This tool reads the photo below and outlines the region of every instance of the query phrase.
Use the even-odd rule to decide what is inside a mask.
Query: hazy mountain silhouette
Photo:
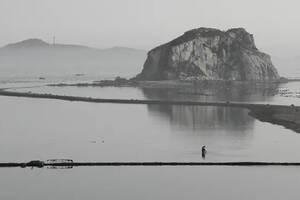
[[[45,48],[50,46],[49,44],[39,39],[27,39],[29,40],[25,40],[20,42],[9,44],[2,48],[3,49],[7,50],[9,49],[11,50],[16,49],[14,50],[19,49],[36,48]]]
[[[79,73],[90,75],[110,75],[115,76],[119,75],[124,76],[132,76],[139,72],[146,57],[146,51],[142,50],[134,49],[123,47],[116,47],[105,49],[92,48],[87,46],[68,44],[51,44],[39,39],[29,39],[20,42],[9,44],[1,48],[0,49],[0,64],[1,76],[28,76],[51,75],[67,75]]]

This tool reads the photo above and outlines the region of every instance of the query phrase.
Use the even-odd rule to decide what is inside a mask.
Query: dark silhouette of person
[[[207,152],[206,147],[207,146],[202,146],[202,157],[204,160]]]

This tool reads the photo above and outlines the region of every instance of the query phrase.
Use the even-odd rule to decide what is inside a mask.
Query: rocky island
[[[144,64],[142,72],[136,76],[136,80],[148,81],[167,80],[225,80],[248,81],[274,81],[280,78],[276,69],[272,64],[270,56],[258,50],[255,45],[253,35],[249,33],[243,28],[230,29],[226,31],[222,31],[217,29],[207,28],[198,28],[186,32],[181,36],[167,43],[157,47],[148,52],[148,56]]]

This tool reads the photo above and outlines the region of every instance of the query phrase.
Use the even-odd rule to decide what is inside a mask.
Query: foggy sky
[[[124,46],[136,48],[149,49],[157,45],[168,41],[180,35],[187,30],[198,27],[212,27],[224,30],[234,27],[243,27],[254,34],[257,46],[261,48],[281,52],[283,47],[289,50],[297,48],[300,43],[300,16],[299,11],[300,3],[296,0],[275,1],[267,0],[163,0],[0,0],[0,46],[29,38],[40,38],[50,43],[54,34],[58,42],[79,44],[102,48],[114,46]]]

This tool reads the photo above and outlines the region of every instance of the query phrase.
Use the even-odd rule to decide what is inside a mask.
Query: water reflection
[[[179,106],[157,105],[148,105],[149,113],[155,115],[159,114],[171,122],[171,125],[177,128],[182,128],[191,130],[195,131],[200,130],[214,130],[223,129],[229,131],[238,131],[253,128],[254,119],[248,115],[249,111],[245,109],[235,108],[229,108],[206,106],[207,107],[193,106]]]
[[[195,131],[204,130],[225,130],[229,133],[233,133],[237,131],[253,129],[254,125],[254,119],[248,115],[248,109],[215,107],[209,106],[204,107],[196,106],[179,106],[157,105],[148,105],[148,109],[150,114],[154,115],[158,114],[171,122],[172,126],[177,129],[182,128]],[[179,100],[204,101],[237,101],[241,102],[248,101],[269,101],[278,91],[278,84],[268,84],[258,83],[254,84],[230,83],[207,83],[205,82],[200,86],[193,88],[166,89],[146,88],[142,89],[144,96],[148,99]]]
[[[275,83],[240,83],[224,82],[220,82],[212,83],[204,82],[192,88],[143,88],[142,90],[145,97],[149,99],[179,100],[205,101],[238,101],[236,102],[270,101],[274,96],[274,95],[278,94],[278,90],[279,84]]]
[[[257,159],[259,151],[254,151],[248,152],[248,149],[253,149],[252,145],[257,143],[261,144],[260,151],[269,152],[265,148],[263,141],[270,140],[270,136],[266,137],[265,130],[263,129],[264,125],[260,125],[260,130],[257,130],[259,122],[255,119],[248,115],[249,110],[245,109],[237,108],[205,106],[181,106],[159,105],[147,105],[148,115],[154,120],[154,124],[169,124],[172,139],[180,141],[185,148],[190,150],[189,155],[197,155],[203,159],[210,161],[215,160],[225,160],[227,161],[233,159],[248,160],[253,153]],[[215,86],[207,85],[203,90],[197,89],[187,89],[183,88],[177,89],[162,89],[146,88],[142,90],[145,99],[179,100],[202,101],[234,101],[238,102],[259,101],[266,102],[271,101],[274,96],[278,91],[278,84],[238,84],[234,85],[228,84]],[[208,156],[201,154],[201,146],[207,145],[209,150]],[[269,144],[269,149],[272,149],[271,144]],[[275,142],[274,146],[278,148]]]

